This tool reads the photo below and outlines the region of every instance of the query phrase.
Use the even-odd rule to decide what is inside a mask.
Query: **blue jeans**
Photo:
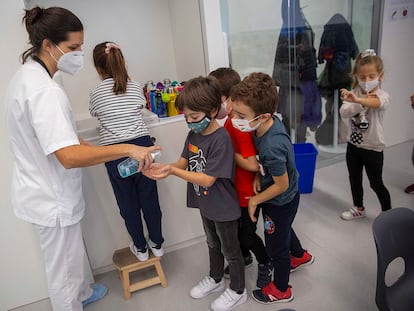
[[[127,230],[131,237],[136,247],[139,249],[146,247],[147,243],[144,236],[141,212],[143,215],[151,241],[157,244],[164,243],[161,227],[161,220],[162,214],[160,208],[158,197],[157,186],[156,182],[146,177],[139,172],[126,178],[120,177],[117,167],[118,163],[122,162],[125,158],[116,160],[105,163],[109,177],[122,218],[123,217]],[[130,141],[124,142],[141,146],[153,146],[150,136],[144,136]]]
[[[230,279],[230,288],[237,292],[243,291],[245,287],[244,262],[242,254],[240,249],[238,237],[238,220],[222,222],[213,221],[201,216],[202,218],[203,226],[206,234],[210,260],[210,277],[216,280],[222,280],[224,273],[224,258],[226,259],[229,265]]]
[[[300,196],[299,191],[292,201],[284,205],[280,206],[265,203],[261,205],[264,222],[266,250],[274,265],[274,283],[279,290],[286,291],[288,287],[290,272],[290,254],[299,257],[303,256],[303,249],[297,237],[292,228],[292,224],[296,214],[299,203]]]

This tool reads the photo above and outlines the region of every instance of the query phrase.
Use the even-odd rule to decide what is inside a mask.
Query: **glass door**
[[[340,105],[338,89],[351,86],[352,80],[351,72],[352,62],[360,50],[378,47],[371,44],[379,32],[371,30],[379,26],[375,24],[379,17],[374,15],[376,1],[372,0],[361,1],[343,0],[331,0],[327,6],[326,1],[310,0],[258,0],[253,2],[246,0],[221,0],[221,11],[223,30],[227,35],[230,65],[243,77],[252,72],[259,71],[267,73],[272,76],[279,88],[280,99],[277,113],[283,118],[284,124],[294,143],[310,142],[316,145],[321,153],[319,159],[332,157],[344,151],[339,145],[346,142],[346,131],[337,111]]]

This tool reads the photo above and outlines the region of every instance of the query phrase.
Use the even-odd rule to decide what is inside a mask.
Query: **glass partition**
[[[330,157],[328,155],[342,152],[340,145],[346,141],[346,129],[337,111],[341,103],[337,90],[343,87],[350,88],[352,81],[351,71],[353,60],[359,51],[368,48],[376,48],[378,29],[372,29],[378,25],[375,7],[381,1],[367,0],[362,1],[342,0],[321,1],[315,0],[258,0],[254,1],[242,0],[221,0],[221,10],[223,30],[227,34],[230,65],[243,77],[252,72],[259,71],[267,73],[272,76],[279,88],[280,98],[278,112],[282,117],[287,131],[295,143],[306,142],[314,143],[320,151],[320,155]]]

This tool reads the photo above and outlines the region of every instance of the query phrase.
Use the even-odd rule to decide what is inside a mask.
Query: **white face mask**
[[[378,78],[370,81],[366,81],[366,82],[358,80],[358,83],[362,90],[363,90],[368,93],[370,92],[377,87],[378,87],[379,83],[379,82]]]
[[[218,113],[216,118],[218,119],[222,119],[226,117],[230,113],[231,109],[231,107],[232,106],[228,105],[228,99],[221,104],[221,107]]]
[[[231,120],[234,127],[239,130],[243,132],[250,132],[254,131],[260,126],[261,122],[259,122],[253,127],[250,126],[250,122],[251,122],[258,119],[261,115],[258,116],[250,120],[242,119],[238,119],[234,118]]]
[[[65,53],[56,45],[58,49],[62,54],[62,56],[57,61],[56,59],[53,55],[53,54],[49,52],[49,53],[53,59],[57,62],[57,69],[63,72],[67,73],[71,75],[75,75],[77,73],[83,68],[84,60],[84,55],[82,51],[73,51]]]

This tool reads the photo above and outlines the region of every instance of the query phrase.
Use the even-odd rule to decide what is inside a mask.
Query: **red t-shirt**
[[[253,140],[253,132],[242,132],[234,127],[229,117],[225,122],[224,126],[228,132],[231,138],[234,149],[234,152],[240,154],[244,158],[252,156],[256,156],[256,151]],[[242,207],[247,207],[249,199],[254,195],[253,188],[253,183],[256,173],[243,169],[236,165],[235,174],[235,185],[238,195],[241,208]]]

